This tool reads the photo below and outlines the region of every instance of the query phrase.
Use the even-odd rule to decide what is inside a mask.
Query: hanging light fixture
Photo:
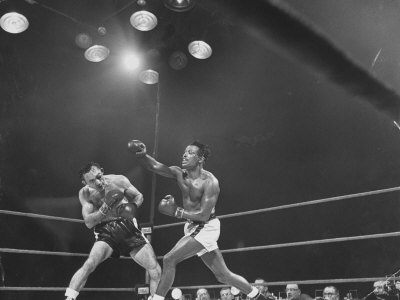
[[[93,41],[90,35],[86,33],[82,32],[82,33],[77,34],[75,38],[75,42],[77,46],[83,49],[87,49],[88,48],[92,45]]]
[[[188,60],[186,54],[181,51],[174,51],[169,57],[169,58],[168,62],[172,69],[176,70],[180,70],[186,67]]]
[[[145,10],[141,10],[136,12],[131,15],[130,20],[131,25],[136,29],[140,31],[149,31],[153,29],[157,26],[157,17],[153,14],[150,12]]]
[[[198,59],[205,59],[209,58],[212,54],[212,49],[210,45],[205,42],[200,40],[196,40],[196,41],[191,42],[188,47],[188,50],[190,54],[194,57]]]
[[[176,12],[183,12],[187,11],[191,9],[195,6],[196,1],[194,0],[164,0],[164,5],[169,9]]]
[[[0,24],[1,28],[5,31],[13,34],[17,34],[22,32],[26,30],[29,26],[29,22],[25,16],[16,12],[11,12],[4,14],[0,19]]]
[[[109,56],[110,52],[108,48],[104,46],[100,45],[95,45],[93,46],[92,46],[85,51],[84,55],[87,60],[91,62],[100,62],[104,60]]]
[[[140,73],[139,76],[140,81],[146,84],[155,84],[159,82],[159,73],[156,71],[149,69],[147,70],[145,70]]]

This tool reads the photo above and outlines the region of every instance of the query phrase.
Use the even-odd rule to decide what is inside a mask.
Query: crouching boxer
[[[79,192],[79,199],[82,206],[82,213],[85,224],[89,229],[93,229],[96,239],[90,252],[89,256],[80,269],[75,272],[65,293],[66,300],[76,299],[80,291],[84,286],[89,276],[96,268],[101,263],[110,257],[118,258],[121,255],[130,255],[134,261],[147,270],[150,278],[150,291],[153,296],[160,279],[161,270],[152,247],[139,229],[136,221],[137,211],[143,201],[143,196],[130,182],[124,175],[104,175],[103,170],[98,163],[89,163],[78,172],[84,186]]]
[[[221,283],[235,287],[250,298],[267,299],[243,277],[230,271],[226,265],[217,243],[220,233],[220,221],[215,215],[215,208],[220,191],[218,179],[211,172],[206,171],[203,167],[210,153],[209,147],[196,141],[187,146],[183,154],[181,167],[175,166],[166,166],[147,154],[146,147],[141,141],[133,140],[128,143],[128,147],[147,169],[162,176],[175,179],[182,193],[182,207],[178,206],[171,195],[166,196],[160,203],[158,208],[160,213],[181,219],[186,219],[184,230],[185,235],[179,240],[169,253],[163,257],[163,272],[153,300],[163,300],[174,281],[176,269],[178,263],[197,254]]]

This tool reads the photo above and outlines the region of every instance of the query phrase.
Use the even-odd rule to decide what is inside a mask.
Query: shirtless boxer
[[[161,269],[157,261],[153,248],[138,228],[136,218],[137,208],[143,203],[143,196],[130,182],[124,175],[104,175],[103,170],[98,163],[89,163],[78,172],[84,186],[79,192],[79,199],[82,206],[82,213],[85,224],[89,229],[93,228],[96,240],[87,259],[79,270],[75,272],[66,291],[65,295],[67,300],[75,299],[86,283],[88,277],[96,268],[101,263],[111,256],[117,258],[121,255],[130,255],[133,260],[148,271],[150,279],[150,293],[154,294],[160,279]]]
[[[178,241],[171,251],[163,257],[163,272],[153,300],[163,300],[174,281],[176,269],[178,263],[197,254],[214,274],[219,282],[235,287],[251,298],[265,299],[265,297],[243,277],[231,272],[226,265],[217,244],[220,232],[220,221],[215,215],[215,208],[220,190],[217,178],[211,173],[202,168],[210,152],[207,146],[198,142],[194,142],[186,147],[182,160],[182,167],[174,166],[169,167],[157,161],[147,154],[145,145],[141,141],[133,140],[128,143],[128,147],[139,159],[147,169],[165,177],[176,179],[182,193],[183,207],[179,207],[174,203],[174,199],[170,194],[161,200],[158,208],[161,213],[181,219],[186,219],[184,230],[185,235]]]

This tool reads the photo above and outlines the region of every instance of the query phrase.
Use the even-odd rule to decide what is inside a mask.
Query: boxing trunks
[[[184,226],[184,232],[185,236],[190,236],[197,240],[197,241],[203,245],[204,249],[197,253],[198,257],[208,252],[218,249],[218,245],[217,243],[220,233],[220,222],[218,218],[213,214],[212,214],[207,222],[200,222],[188,220]]]
[[[113,253],[111,257],[117,258],[121,255],[125,256],[129,256],[129,253],[134,249],[142,246],[148,242],[140,230],[137,225],[136,219],[129,220],[122,218],[100,223],[94,227],[94,233],[97,241],[101,241],[105,242],[113,249]]]

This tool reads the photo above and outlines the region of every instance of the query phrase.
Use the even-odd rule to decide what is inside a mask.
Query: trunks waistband
[[[216,214],[214,213],[212,213],[209,218],[206,222],[202,221],[200,221],[186,220],[190,223],[196,225],[204,224],[216,218]]]
[[[119,217],[117,218],[113,218],[102,222],[96,225],[95,226],[94,228],[103,226],[104,225],[111,222],[116,221],[122,220],[125,218]]]

